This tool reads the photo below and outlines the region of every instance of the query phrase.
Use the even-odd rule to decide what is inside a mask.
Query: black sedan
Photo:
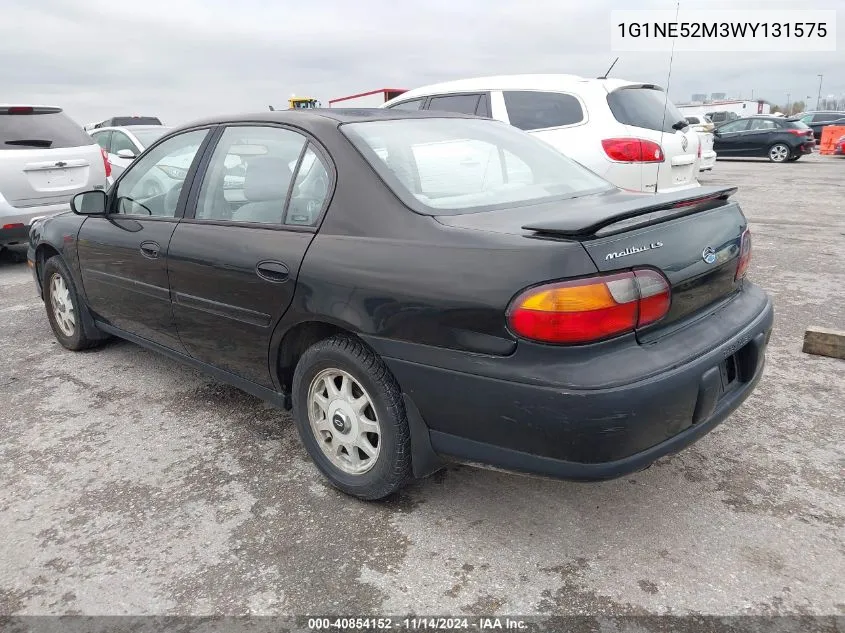
[[[716,127],[714,131],[714,149],[719,157],[768,157],[770,161],[779,163],[798,160],[802,155],[812,153],[815,146],[813,131],[805,124],[796,118],[753,116],[735,120]]]
[[[282,407],[291,408],[302,442],[318,468],[341,490],[365,499],[378,499],[454,460],[579,480],[609,479],[644,468],[659,457],[680,450],[714,428],[750,394],[760,377],[774,313],[767,294],[745,278],[752,249],[746,219],[728,189],[705,188],[655,195],[623,192],[526,133],[502,123],[467,116],[387,110],[313,110],[277,112],[202,121],[174,131],[147,149],[106,192],[92,190],[73,199],[73,212],[35,223],[30,235],[29,261],[54,334],[65,348],[81,351],[116,336],[166,354]],[[147,179],[175,164],[187,165],[173,189],[145,199]]]

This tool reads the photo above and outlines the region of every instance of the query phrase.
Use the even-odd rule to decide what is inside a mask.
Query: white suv
[[[70,199],[78,192],[95,189],[105,189],[110,168],[103,151],[81,127],[65,115],[61,108],[44,106],[0,105],[0,250],[8,245],[26,242],[30,225],[38,218],[69,210]]]
[[[383,108],[439,110],[479,115],[509,123],[538,137],[619,187],[629,190],[655,193],[696,187],[701,151],[699,135],[688,127],[686,120],[658,86],[615,79],[588,79],[572,75],[546,74],[485,77],[453,81],[410,90],[384,104]]]

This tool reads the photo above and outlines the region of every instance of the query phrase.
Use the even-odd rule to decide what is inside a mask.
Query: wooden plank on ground
[[[845,332],[817,327],[809,327],[805,332],[803,347],[803,352],[816,355],[821,355],[841,359],[845,359]]]

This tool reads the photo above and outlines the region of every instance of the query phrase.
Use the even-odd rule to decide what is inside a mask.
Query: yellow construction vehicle
[[[319,101],[313,98],[292,96],[289,100],[289,109],[308,109],[317,108],[321,105]]]

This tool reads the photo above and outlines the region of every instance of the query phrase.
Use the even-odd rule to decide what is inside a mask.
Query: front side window
[[[504,91],[503,96],[511,125],[523,130],[534,130],[578,124],[584,119],[584,113],[579,100],[572,95],[563,93],[532,91]]]
[[[118,183],[115,198],[116,212],[121,214],[158,217],[175,217],[181,191],[192,163],[203,141],[208,134],[208,130],[196,130],[177,135],[163,142],[130,166]]]
[[[340,128],[399,197],[417,212],[433,215],[462,213],[529,204],[590,194],[613,189],[612,185],[584,167],[567,158],[545,143],[504,123],[486,120],[433,118],[365,122],[345,124]]]
[[[743,131],[747,128],[749,121],[747,120],[740,120],[723,125],[718,128],[720,133],[731,133]]]

